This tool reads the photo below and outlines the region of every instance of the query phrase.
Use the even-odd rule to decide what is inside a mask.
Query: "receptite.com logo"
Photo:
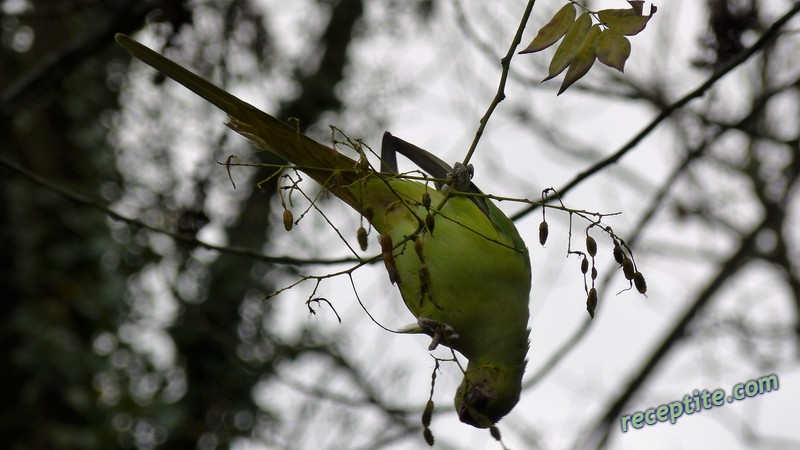
[[[700,390],[695,390],[690,394],[684,395],[682,400],[671,402],[620,417],[622,432],[628,432],[631,426],[636,429],[642,428],[646,425],[654,425],[659,422],[668,422],[674,424],[684,414],[688,415],[723,406],[727,403],[739,401],[779,389],[779,380],[777,375],[772,374],[742,383],[738,383],[733,386],[730,395],[726,395],[725,390],[719,389],[710,392],[706,389]]]

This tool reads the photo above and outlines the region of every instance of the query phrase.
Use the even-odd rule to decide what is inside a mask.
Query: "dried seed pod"
[[[293,227],[293,215],[291,211],[287,209],[284,209],[283,216],[283,224],[286,231],[290,231]]]
[[[622,249],[616,241],[614,242],[613,255],[613,256],[615,260],[618,264],[622,264],[624,259],[624,253]]]
[[[549,233],[549,227],[547,222],[546,221],[542,221],[539,226],[539,239],[540,245],[544,246],[547,240]]]
[[[423,427],[428,428],[431,423],[432,415],[434,408],[434,403],[432,400],[428,400],[428,401],[422,415],[422,423]]]
[[[368,244],[367,233],[366,229],[362,226],[357,231],[357,239],[360,247],[362,251],[366,251],[368,247]]]
[[[391,236],[387,233],[383,233],[380,237],[381,250],[383,254],[387,253],[391,254],[393,249],[393,242]]]
[[[430,273],[426,265],[422,264],[419,270],[420,290],[420,305],[422,305],[426,297],[430,298]]]
[[[492,425],[489,430],[490,430],[490,434],[496,441],[501,442],[502,438],[499,430],[496,426]]]
[[[633,277],[634,284],[639,293],[645,294],[647,290],[647,287],[645,279],[642,273],[638,271],[636,271]]]
[[[586,304],[588,313],[593,320],[597,304],[597,293],[596,288],[592,287],[589,291]]]
[[[581,272],[585,275],[588,271],[589,266],[588,259],[584,256],[581,263]]]
[[[430,428],[424,428],[423,433],[424,438],[427,444],[432,447],[434,444],[434,438]]]
[[[428,214],[425,219],[425,224],[430,233],[433,234],[435,224],[434,217],[433,215],[429,214]]]
[[[586,246],[587,252],[591,257],[595,257],[597,253],[597,244],[594,238],[592,237],[587,235],[586,240]]]
[[[625,257],[622,264],[622,268],[624,275],[627,280],[633,280],[634,276],[634,267],[633,263],[631,259],[627,257]]]
[[[391,236],[388,234],[382,234],[380,240],[383,260],[392,284],[399,283],[400,279],[399,273],[397,270],[393,254],[393,245]]]
[[[422,198],[422,202],[423,206],[427,209],[429,209],[431,205],[431,197],[430,195],[427,191],[423,193]]]
[[[598,271],[597,271],[596,267],[593,266],[591,270],[591,278],[592,280],[596,280],[598,275]]]

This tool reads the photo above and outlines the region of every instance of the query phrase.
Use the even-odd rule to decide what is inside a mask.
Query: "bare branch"
[[[474,153],[491,116],[499,103],[505,99],[505,94],[504,90],[508,77],[510,69],[510,62],[513,57],[515,50],[521,41],[522,36],[536,0],[529,0],[525,10],[521,18],[518,28],[507,53],[501,60],[502,71],[496,94],[483,117],[480,119],[480,123],[472,143],[463,161],[464,166],[468,164]]]

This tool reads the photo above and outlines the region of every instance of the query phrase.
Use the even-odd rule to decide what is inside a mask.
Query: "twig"
[[[311,258],[304,259],[285,256],[270,256],[248,248],[233,246],[221,246],[202,241],[191,235],[177,233],[166,230],[123,215],[106,206],[100,204],[94,200],[57,184],[25,168],[9,159],[5,155],[0,155],[0,164],[40,185],[45,188],[74,202],[91,207],[103,213],[112,219],[123,222],[134,227],[142,228],[171,237],[177,241],[192,247],[198,247],[226,254],[246,257],[266,262],[291,265],[326,264],[330,265],[359,262],[358,258],[339,258],[333,259]]]
[[[510,69],[510,63],[517,47],[521,41],[523,32],[528,21],[536,0],[529,0],[525,10],[521,18],[518,28],[510,46],[506,54],[500,61],[502,69],[501,75],[497,91],[485,114],[480,120],[479,125],[472,143],[463,161],[464,166],[468,164],[474,153],[491,116],[499,103],[505,99],[505,94],[504,90],[508,77]]]

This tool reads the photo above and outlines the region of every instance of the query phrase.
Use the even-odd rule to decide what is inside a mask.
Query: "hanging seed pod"
[[[586,304],[588,313],[593,320],[597,304],[597,293],[596,288],[592,287],[590,290],[588,295]]]
[[[597,244],[594,238],[590,236],[587,235],[586,242],[586,246],[587,252],[591,257],[595,257],[597,253]]]
[[[428,401],[422,415],[422,423],[423,427],[427,428],[431,425],[432,415],[434,408],[434,403],[432,400],[428,400]]]
[[[388,234],[382,234],[380,240],[383,260],[392,284],[399,283],[400,279],[399,273],[397,270],[393,254],[393,245],[391,236]]]
[[[433,234],[435,224],[434,217],[433,215],[429,214],[428,214],[425,219],[425,224],[430,233]]]
[[[624,275],[627,280],[633,280],[634,276],[634,267],[633,263],[631,259],[627,257],[625,257],[622,264],[622,268]]]
[[[644,295],[647,291],[647,287],[645,279],[642,273],[638,271],[636,271],[633,277],[634,284],[639,293]]]
[[[391,237],[388,233],[384,233],[380,235],[380,240],[381,250],[383,254],[387,253],[391,254],[393,247],[393,242]]]
[[[542,221],[539,226],[539,239],[540,245],[544,246],[547,240],[549,233],[549,227],[547,222],[546,221]]]
[[[283,216],[283,224],[286,231],[290,231],[293,227],[293,215],[291,211],[287,209],[284,209]]]
[[[489,430],[490,430],[490,434],[496,441],[501,442],[502,438],[499,430],[496,426],[492,425]]]
[[[591,270],[591,278],[592,280],[596,280],[598,275],[598,271],[597,271],[596,267],[593,266]]]
[[[588,259],[584,256],[581,263],[581,272],[585,275],[588,271],[589,266]]]
[[[422,198],[422,202],[423,206],[427,209],[429,209],[431,205],[431,197],[430,195],[427,191],[423,193]]]
[[[424,438],[427,444],[432,447],[434,444],[434,438],[432,432],[429,428],[424,428],[423,433]]]
[[[430,297],[430,273],[426,265],[422,264],[419,271],[420,289],[420,306],[423,304],[425,299]]]
[[[366,251],[368,247],[367,231],[366,230],[363,226],[358,228],[357,233],[357,240],[362,251]]]
[[[615,240],[613,251],[613,256],[616,262],[621,265],[623,263],[625,255],[622,249],[616,241]]]

